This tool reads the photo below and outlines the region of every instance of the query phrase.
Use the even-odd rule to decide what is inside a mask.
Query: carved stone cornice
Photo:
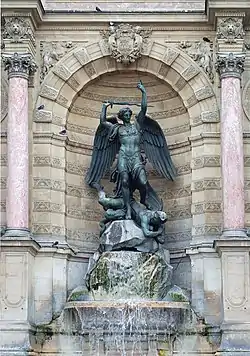
[[[217,58],[216,65],[216,69],[219,74],[221,79],[225,78],[226,77],[236,77],[240,79],[242,74],[244,70],[245,54],[243,53],[218,53]]]
[[[15,54],[3,54],[2,56],[4,65],[4,69],[8,71],[8,74],[9,78],[16,77],[21,77],[27,79],[28,79],[30,75],[33,75],[36,70],[37,67],[31,55],[32,54],[26,53],[21,54],[17,53],[13,53]]]

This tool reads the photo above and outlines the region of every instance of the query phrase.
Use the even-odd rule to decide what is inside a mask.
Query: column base
[[[216,354],[216,356],[246,356],[250,355],[250,323],[228,324],[226,323],[221,326],[222,332],[221,344],[219,349]]]
[[[32,236],[30,230],[26,228],[6,228],[4,235],[2,236],[2,240],[6,239],[17,238],[20,240],[28,240],[32,239]]]
[[[230,238],[235,239],[240,238],[247,238],[247,230],[243,228],[241,229],[225,229],[223,230],[221,238]]]
[[[35,336],[36,328],[28,323],[26,322],[5,321],[1,321],[0,326],[0,335],[1,333],[0,342],[0,356],[37,356],[38,352],[35,351],[36,345],[36,341]]]

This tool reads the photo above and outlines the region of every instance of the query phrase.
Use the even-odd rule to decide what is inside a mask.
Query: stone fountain
[[[158,172],[167,179],[174,180],[176,172],[170,155],[165,137],[159,124],[147,116],[147,97],[145,88],[140,81],[137,86],[142,95],[139,114],[135,117],[135,122],[131,124],[132,110],[128,107],[123,107],[116,116],[107,117],[107,107],[115,105],[135,105],[130,103],[108,101],[103,104],[99,124],[95,136],[91,163],[86,179],[87,184],[98,191],[99,201],[104,210],[104,215],[100,225],[100,242],[98,250],[90,260],[84,285],[77,288],[70,295],[65,310],[66,325],[70,326],[68,332],[79,336],[89,348],[89,353],[96,355],[134,355],[157,354],[158,342],[165,342],[169,350],[173,337],[180,332],[186,322],[189,305],[187,295],[176,286],[171,288],[172,269],[169,253],[163,246],[165,239],[164,225],[167,220],[167,215],[163,210],[162,201],[148,182],[145,166],[148,158]],[[107,196],[99,182],[111,167],[118,154],[117,163],[111,175],[111,182],[115,183],[114,193]],[[140,202],[136,201],[134,193],[137,189],[140,194]],[[146,156],[141,153],[141,143]]]

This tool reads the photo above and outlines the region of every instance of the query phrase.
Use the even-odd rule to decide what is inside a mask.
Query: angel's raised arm
[[[147,97],[146,90],[144,86],[141,81],[140,81],[137,86],[137,88],[141,91],[142,95],[141,104],[141,109],[137,117],[137,122],[140,124],[142,124],[145,118],[147,110]]]
[[[100,117],[100,124],[106,127],[107,128],[109,128],[113,126],[113,124],[111,122],[107,121],[107,108],[110,106],[112,106],[112,103],[108,102],[107,103],[103,103],[102,109]]]

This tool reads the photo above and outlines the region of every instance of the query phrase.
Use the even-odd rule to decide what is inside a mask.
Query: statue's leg
[[[131,215],[130,198],[129,180],[129,176],[127,172],[122,172],[121,175],[122,187],[122,191],[124,203],[126,210],[126,214],[125,219],[131,220]]]
[[[138,178],[139,184],[140,198],[140,202],[146,206],[147,206],[147,178],[145,170],[141,170]]]

